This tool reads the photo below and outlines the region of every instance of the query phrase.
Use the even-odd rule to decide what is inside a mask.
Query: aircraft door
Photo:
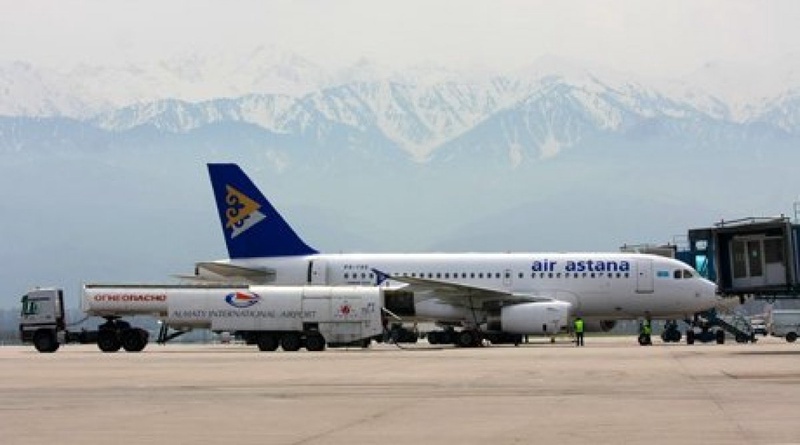
[[[503,278],[503,283],[504,287],[509,289],[512,288],[513,281],[512,280],[512,272],[510,269],[506,269],[503,273],[504,273]]]
[[[308,270],[307,283],[311,285],[328,285],[328,271],[327,262],[319,260],[309,260]]]
[[[637,275],[636,280],[637,286],[636,293],[654,293],[653,265],[653,261],[650,259],[638,259],[636,263]]]

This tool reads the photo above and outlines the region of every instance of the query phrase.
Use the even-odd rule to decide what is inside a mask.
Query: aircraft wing
[[[487,303],[516,303],[529,302],[552,301],[556,299],[556,292],[545,292],[520,294],[470,285],[441,281],[432,279],[401,276],[391,276],[377,270],[373,270],[381,281],[389,280],[407,284],[403,290],[419,293],[430,293],[434,297],[451,304],[459,306],[480,307]]]

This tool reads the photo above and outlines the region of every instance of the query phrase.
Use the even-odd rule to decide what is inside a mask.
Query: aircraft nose
[[[704,279],[702,290],[702,299],[706,304],[708,309],[718,306],[723,300],[719,294],[717,285],[713,282]]]

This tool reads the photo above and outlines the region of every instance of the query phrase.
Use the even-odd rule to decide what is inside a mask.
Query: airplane
[[[583,317],[586,331],[608,331],[621,319],[689,319],[693,314],[710,309],[717,304],[716,286],[683,262],[662,256],[634,253],[320,253],[303,241],[237,164],[208,164],[208,170],[229,255],[228,259],[196,263],[192,279],[196,281],[278,285],[383,286],[397,291],[386,296],[385,311],[392,320],[402,323],[433,322],[444,329],[428,332],[428,342],[435,344],[454,344],[467,347],[481,345],[485,339],[493,343],[518,343],[521,336],[532,334],[554,335],[568,327],[575,317]]]

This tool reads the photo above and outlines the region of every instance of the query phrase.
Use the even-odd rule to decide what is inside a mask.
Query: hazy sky
[[[70,65],[76,61],[125,62],[164,57],[177,52],[200,50],[241,50],[268,43],[294,51],[310,59],[328,65],[342,65],[364,56],[391,65],[406,65],[434,59],[448,65],[482,65],[495,69],[508,69],[527,64],[543,55],[552,54],[645,74],[683,75],[706,62],[722,60],[758,65],[791,54],[800,54],[800,1],[689,0],[685,1],[596,1],[467,0],[457,1],[409,0],[397,1],[351,0],[250,1],[174,0],[121,1],[117,0],[56,0],[36,1],[0,0],[0,59],[19,59],[52,66]]]

